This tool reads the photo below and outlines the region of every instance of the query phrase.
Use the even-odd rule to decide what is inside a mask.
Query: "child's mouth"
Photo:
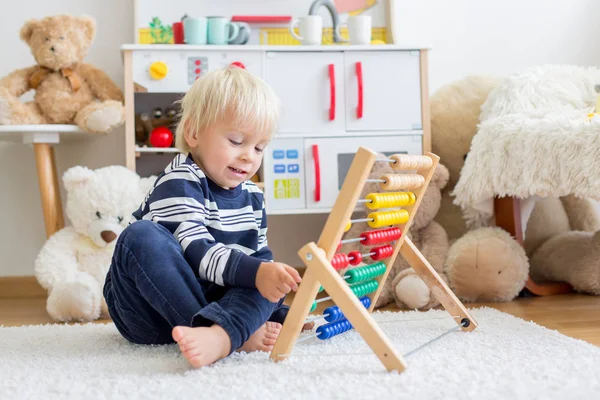
[[[237,174],[244,175],[246,174],[246,171],[239,169],[231,167],[228,167],[230,170]]]

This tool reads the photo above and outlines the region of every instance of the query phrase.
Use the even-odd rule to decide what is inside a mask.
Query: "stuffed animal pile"
[[[95,36],[96,24],[92,18],[66,15],[59,15],[26,22],[20,32],[21,39],[28,44],[37,64],[30,67],[16,70],[0,80],[0,125],[29,124],[75,124],[85,131],[96,133],[106,133],[124,122],[123,96],[121,91],[105,73],[94,66],[83,62]],[[19,97],[31,90],[35,91],[34,100],[27,103],[20,102]]]

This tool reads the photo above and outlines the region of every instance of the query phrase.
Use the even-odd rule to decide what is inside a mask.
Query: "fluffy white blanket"
[[[588,114],[594,111],[597,97],[594,86],[600,83],[600,69],[571,66],[545,66],[530,69],[524,72],[510,76],[491,92],[482,108],[478,131],[474,138],[459,180],[453,191],[454,203],[461,207],[468,225],[473,228],[488,225],[493,217],[493,197],[513,196],[524,199],[572,194],[581,197],[600,199],[600,115],[589,119]]]

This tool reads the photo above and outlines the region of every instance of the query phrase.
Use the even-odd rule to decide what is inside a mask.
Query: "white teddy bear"
[[[108,310],[102,294],[106,274],[109,268],[117,237],[129,223],[131,214],[141,203],[157,177],[141,178],[134,172],[122,166],[110,166],[94,170],[85,167],[77,166],[66,171],[63,176],[63,182],[67,193],[66,214],[72,224],[57,232],[48,239],[40,251],[35,262],[35,275],[41,286],[48,290],[47,311],[55,321],[92,321],[102,316],[108,316]]]

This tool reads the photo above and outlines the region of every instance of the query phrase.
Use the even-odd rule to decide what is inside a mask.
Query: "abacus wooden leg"
[[[42,207],[45,223],[46,236],[49,237],[56,232],[64,227],[64,221],[60,196],[53,149],[49,143],[33,143],[34,148],[38,178]]]
[[[302,281],[295,295],[277,340],[269,357],[276,362],[288,358],[296,342],[306,319],[310,312],[313,300],[316,298],[320,285],[317,280],[315,271],[311,268],[307,268],[302,278]]]
[[[308,267],[307,271],[313,271],[325,290],[339,308],[355,330],[359,333],[384,365],[387,370],[401,372],[405,370],[407,365],[401,356],[394,348],[392,344],[354,293],[325,257],[325,252],[314,243],[310,243],[301,248],[298,253]],[[306,306],[310,306],[309,301]]]
[[[463,331],[472,331],[477,327],[477,323],[471,316],[466,308],[460,300],[455,295],[427,260],[420,252],[409,238],[405,237],[404,242],[400,250],[401,255],[411,266],[430,289],[431,292],[446,310],[455,320],[461,326]],[[465,319],[469,321],[468,325],[464,322]]]
[[[494,208],[496,225],[505,230],[519,242],[523,246],[524,240],[521,217],[520,199],[508,196],[500,198],[498,196],[494,200]],[[541,282],[537,283],[528,277],[525,286],[531,293],[540,296],[552,295],[570,293],[573,291],[571,285],[565,282]]]

